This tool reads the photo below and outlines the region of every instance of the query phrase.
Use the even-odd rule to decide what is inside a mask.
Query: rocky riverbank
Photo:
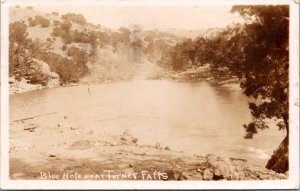
[[[84,179],[93,180],[259,180],[282,179],[288,178],[288,174],[281,174],[268,170],[261,166],[257,166],[250,164],[244,159],[219,157],[212,154],[206,155],[199,153],[192,155],[179,151],[173,150],[171,145],[165,146],[158,143],[151,145],[144,145],[128,131],[120,134],[116,134],[109,132],[102,132],[101,129],[93,129],[88,127],[80,128],[73,126],[70,119],[62,113],[52,113],[30,118],[12,120],[10,126],[10,178],[15,179],[75,179],[80,180]]]
[[[47,88],[57,87],[61,85],[60,84],[59,75],[56,73],[51,71],[49,65],[41,60],[33,59],[32,60],[30,72],[29,70],[26,75],[17,77],[13,75],[9,77],[9,93],[12,94],[21,93],[29,91]]]

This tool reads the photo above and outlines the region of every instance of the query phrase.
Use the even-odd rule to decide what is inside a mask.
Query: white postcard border
[[[79,0],[65,1],[51,0],[53,1],[25,0],[7,0],[2,4],[1,11],[1,188],[4,189],[80,189],[276,189],[299,188],[299,6],[292,0],[234,0],[208,0],[204,1],[198,0],[175,0],[171,1],[145,0],[141,1],[137,0],[126,0],[122,1],[114,0],[104,0],[100,1],[92,0],[81,1]],[[207,181],[67,181],[61,180],[57,181],[41,180],[9,180],[9,162],[8,158],[9,144],[9,115],[8,71],[8,7],[16,5],[27,6],[63,6],[104,5],[120,5],[124,6],[151,5],[161,5],[165,6],[170,5],[230,5],[233,4],[289,4],[290,6],[290,101],[290,162],[289,179],[285,180],[265,181]]]

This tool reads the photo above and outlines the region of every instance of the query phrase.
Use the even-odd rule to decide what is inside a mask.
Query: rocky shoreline
[[[276,180],[288,178],[288,173],[283,174],[274,172],[263,167],[250,164],[244,159],[219,157],[212,154],[206,155],[197,154],[192,155],[179,151],[172,150],[172,147],[167,146],[163,146],[159,143],[151,145],[139,144],[139,140],[132,135],[128,130],[119,135],[101,132],[96,129],[79,129],[74,127],[67,122],[68,118],[58,113],[25,120],[11,122],[10,127],[10,178],[15,179],[46,179],[50,180],[55,179],[98,180],[207,180]],[[56,121],[56,124],[45,122],[45,118],[51,118],[51,121]]]

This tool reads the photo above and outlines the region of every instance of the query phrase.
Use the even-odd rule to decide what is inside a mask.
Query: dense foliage
[[[83,15],[80,14],[68,13],[64,15],[62,15],[62,19],[68,21],[72,21],[79,24],[84,25],[86,24],[86,20]]]
[[[78,82],[80,78],[87,74],[88,70],[86,64],[88,57],[85,52],[78,49],[70,49],[70,53],[69,58],[64,57],[61,55],[52,52],[48,50],[47,43],[37,40],[33,40],[28,37],[27,28],[26,24],[22,22],[15,22],[10,24],[9,29],[10,36],[9,37],[9,75],[14,76],[17,80],[26,79],[31,83],[43,84],[46,82],[37,79],[42,79],[36,77],[41,75],[32,71],[32,67],[33,59],[38,59],[45,62],[50,66],[51,70],[59,74],[60,80],[62,84],[73,82]]]
[[[9,38],[9,74],[10,76],[14,75],[18,81],[19,80],[20,80],[22,76],[26,76],[28,74],[30,66],[31,60],[31,52],[28,50],[29,40],[27,37],[28,35],[27,31],[27,27],[24,23],[20,22],[16,22],[11,24],[10,23],[9,30],[10,35]]]
[[[174,70],[184,70],[189,67],[194,66],[198,67],[209,62],[213,74],[221,76],[226,75],[230,77],[238,77],[242,88],[245,95],[253,98],[254,101],[248,104],[254,119],[248,125],[244,125],[247,132],[245,138],[251,138],[260,129],[268,128],[264,119],[278,119],[278,128],[287,130],[287,139],[289,126],[288,119],[289,100],[288,99],[289,85],[288,81],[289,57],[289,7],[284,5],[276,6],[256,6],[234,6],[231,12],[238,12],[244,19],[246,23],[233,25],[226,28],[217,35],[210,38],[198,38],[194,41],[188,40],[176,45],[169,53],[170,58],[167,63]],[[284,164],[274,170],[284,172],[288,170],[288,162],[287,149],[281,149],[287,152],[280,153],[284,159],[280,161]],[[287,147],[288,141],[284,141],[285,145],[281,145],[281,147]],[[276,153],[272,158],[276,157]]]
[[[246,135],[250,137],[256,132],[256,128],[263,128],[266,126],[261,123],[265,118],[270,118],[275,117],[283,120],[285,124],[285,128],[288,132],[288,91],[289,85],[288,80],[289,58],[289,10],[288,6],[235,6],[232,10],[233,12],[237,12],[246,19],[243,32],[244,36],[239,38],[243,45],[242,49],[236,49],[235,53],[243,55],[242,59],[237,62],[233,66],[242,76],[244,80],[241,85],[246,95],[259,99],[259,103],[251,103],[249,107],[255,120],[246,127],[248,134]]]
[[[44,17],[40,15],[36,15],[34,19],[30,18],[28,18],[29,24],[32,28],[33,27],[39,25],[44,28],[49,26],[50,25],[50,21]]]

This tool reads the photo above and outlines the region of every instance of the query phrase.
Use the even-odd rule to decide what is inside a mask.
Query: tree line
[[[248,104],[254,119],[249,123],[244,125],[246,132],[245,138],[252,138],[254,134],[258,132],[258,129],[264,129],[268,127],[264,121],[268,118],[271,119],[277,119],[279,129],[284,129],[287,133],[286,137],[272,156],[266,167],[274,170],[278,172],[286,172],[288,168],[289,103],[289,5],[272,5],[264,6],[256,5],[252,6],[244,5],[242,6],[233,6],[231,12],[237,13],[244,18],[244,23],[237,24],[229,26],[211,38],[206,38],[200,37],[194,40],[188,39],[172,48],[166,55],[167,59],[161,62],[161,65],[169,68],[175,71],[181,71],[192,66],[199,67],[205,64],[210,64],[212,73],[218,75],[222,71],[226,71],[222,75],[240,78],[240,85],[243,91],[246,96],[255,98],[256,101]]]

